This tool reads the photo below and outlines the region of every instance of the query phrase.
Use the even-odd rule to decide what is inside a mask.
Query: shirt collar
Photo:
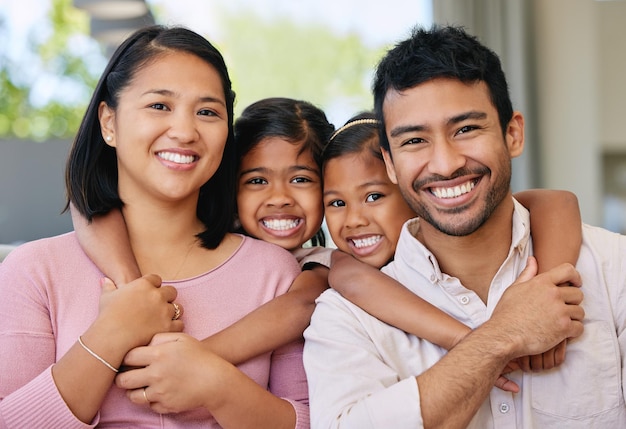
[[[420,218],[414,218],[407,221],[403,226],[399,239],[397,247],[401,251],[397,252],[394,259],[399,263],[404,264],[417,270],[430,280],[433,286],[449,277],[446,273],[442,273],[434,254],[427,248],[416,238],[420,227]],[[530,240],[530,216],[528,210],[513,198],[514,203],[512,240],[509,252],[509,257],[513,255],[520,257],[527,257]]]

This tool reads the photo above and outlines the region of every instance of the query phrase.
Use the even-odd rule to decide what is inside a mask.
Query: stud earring
[[[108,135],[106,138],[107,143],[108,142],[111,142],[112,140],[112,136]]]

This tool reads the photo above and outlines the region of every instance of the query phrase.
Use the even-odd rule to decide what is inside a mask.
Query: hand
[[[148,343],[157,332],[181,332],[185,324],[180,320],[173,320],[176,310],[172,303],[178,294],[173,286],[161,286],[161,280],[159,276],[153,274],[144,276],[119,288],[108,278],[103,281],[99,315],[97,320],[94,324],[102,328],[104,333],[109,332],[112,337],[121,339],[123,350],[129,350],[134,347]],[[177,304],[182,314],[182,306]]]
[[[525,356],[517,358],[516,361],[523,372],[537,372],[551,369],[562,364],[565,359],[567,340],[564,340],[556,346],[541,354],[530,356]]]
[[[207,350],[200,341],[181,333],[156,334],[149,346],[135,348],[126,355],[123,364],[140,368],[121,373],[116,378],[116,385],[121,388],[128,389],[127,396],[133,403],[147,405],[154,411],[160,413],[178,412],[200,407],[204,407],[210,410],[215,406],[219,406],[224,392],[227,390],[233,371],[238,371],[234,366]]]
[[[491,318],[485,325],[489,324],[501,341],[510,347],[511,359],[526,355],[538,355],[555,346],[567,338],[573,338],[582,334],[584,311],[580,304],[584,296],[579,288],[581,281],[580,275],[571,264],[563,264],[537,276],[537,264],[534,258],[530,256],[527,266],[515,283],[509,287],[496,307]],[[557,287],[564,283],[568,283],[575,287]]]

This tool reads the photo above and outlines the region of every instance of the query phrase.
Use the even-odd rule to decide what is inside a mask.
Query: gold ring
[[[181,311],[180,307],[177,303],[173,302],[172,303],[173,307],[174,305],[175,313],[172,319],[173,320],[177,320],[179,319],[181,315]]]
[[[146,391],[146,387],[144,387],[143,390],[143,395],[146,402],[147,403],[149,404],[150,402],[147,396]]]

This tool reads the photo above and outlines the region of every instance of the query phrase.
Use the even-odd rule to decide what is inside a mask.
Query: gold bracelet
[[[82,347],[85,351],[86,351],[92,356],[105,365],[110,369],[116,373],[120,371],[114,367],[101,357],[89,348],[84,344],[81,338],[81,336],[78,337],[78,342]]]

